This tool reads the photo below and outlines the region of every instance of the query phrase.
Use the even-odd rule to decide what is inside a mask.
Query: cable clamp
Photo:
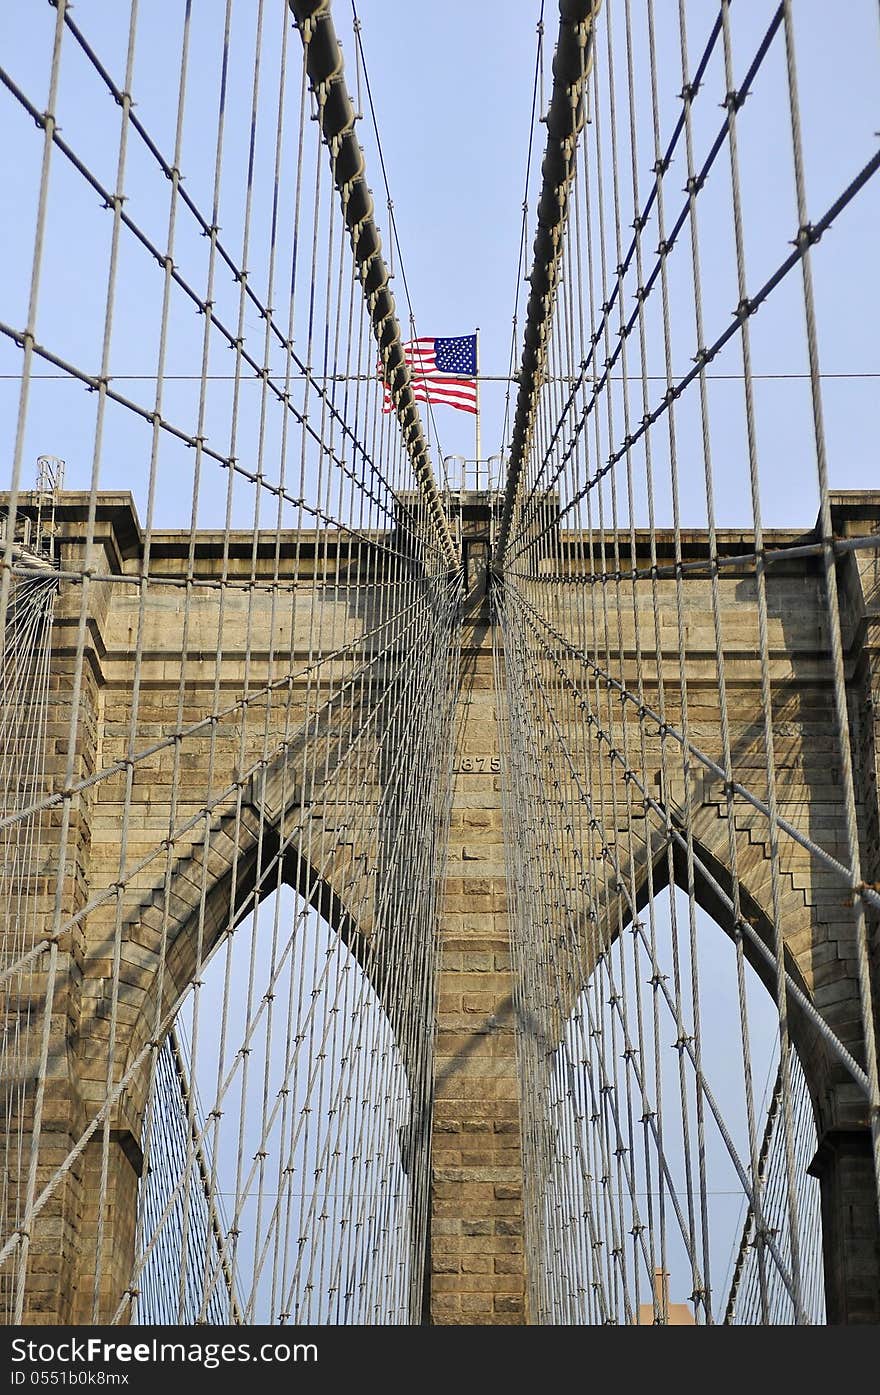
[[[822,232],[817,230],[815,226],[809,222],[799,227],[795,241],[791,244],[801,251],[817,243],[822,236]]]

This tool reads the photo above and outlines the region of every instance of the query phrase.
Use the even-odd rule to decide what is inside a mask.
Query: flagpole
[[[479,325],[476,329],[475,342],[475,358],[476,380],[475,403],[476,407],[475,422],[475,430],[476,440],[475,444],[476,454],[476,468],[477,482],[479,478],[479,465],[481,457],[480,397],[480,356],[479,352],[480,338],[480,330]]]

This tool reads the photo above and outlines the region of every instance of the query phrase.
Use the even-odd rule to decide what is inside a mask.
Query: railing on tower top
[[[502,482],[502,460],[500,455],[493,455],[479,460],[458,455],[450,455],[443,458],[447,488],[453,492],[492,492],[500,489]]]

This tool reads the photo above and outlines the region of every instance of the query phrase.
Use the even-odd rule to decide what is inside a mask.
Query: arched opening
[[[668,886],[647,899],[638,917],[608,942],[575,1002],[549,1063],[547,1137],[532,1129],[531,1174],[543,1179],[533,1232],[544,1249],[537,1295],[538,1321],[620,1323],[777,1323],[825,1321],[819,1184],[807,1171],[818,1146],[812,1106],[800,1059],[790,1041],[781,1064],[779,1009],[742,950],[686,891]]]
[[[146,1167],[140,1190],[137,1262],[138,1322],[374,1323],[411,1321],[419,1239],[425,1232],[410,1176],[411,1094],[404,1063],[374,986],[344,939],[300,893],[282,884],[218,944],[182,1002],[174,1030],[159,1055],[144,1135]]]

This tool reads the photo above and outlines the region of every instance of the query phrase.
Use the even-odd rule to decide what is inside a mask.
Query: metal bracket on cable
[[[333,178],[341,198],[342,209],[385,377],[418,485],[428,507],[446,561],[451,570],[458,567],[459,561],[431,464],[429,451],[406,364],[387,266],[381,252],[381,238],[374,219],[374,201],[364,175],[364,153],[354,133],[356,114],[345,82],[343,58],[330,13],[330,0],[287,0],[304,44],[309,85],[318,103],[322,133],[330,149]]]
[[[530,445],[554,308],[570,186],[574,176],[578,136],[584,124],[586,83],[592,64],[593,21],[601,0],[559,0],[560,23],[558,40],[553,62],[553,89],[546,120],[547,138],[542,167],[542,187],[540,196],[527,313],[502,518],[496,546],[495,565],[500,568],[508,542],[523,469]]]

